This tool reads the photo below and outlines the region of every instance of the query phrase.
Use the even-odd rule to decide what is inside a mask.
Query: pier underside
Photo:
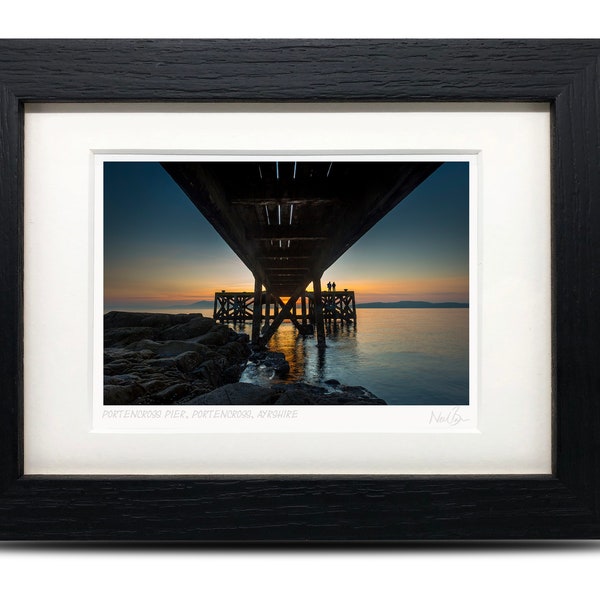
[[[298,302],[307,301],[312,305],[312,317],[319,345],[325,345],[324,319],[331,304],[328,292],[321,293],[321,277],[325,270],[381,219],[441,165],[436,162],[167,162],[161,164],[254,275],[255,284],[251,302],[246,298],[244,308],[238,305],[247,317],[251,312],[253,324],[252,339],[256,344],[266,344],[284,319],[298,320],[294,314]],[[264,318],[264,306],[273,306],[273,317]],[[312,283],[313,292],[306,294],[306,289]],[[261,321],[267,325],[261,328]]]

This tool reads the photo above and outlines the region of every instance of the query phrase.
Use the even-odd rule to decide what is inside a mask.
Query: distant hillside
[[[215,302],[211,301],[199,301],[193,304],[183,305],[172,305],[165,308],[172,309],[179,309],[188,308],[192,309],[205,308],[213,308]]]
[[[433,303],[422,301],[399,301],[395,302],[383,302],[361,303],[356,305],[356,308],[467,308],[469,307],[468,303],[445,302],[441,303]]]
[[[381,302],[359,303],[355,306],[358,308],[469,308],[469,303],[444,302],[440,303],[434,303],[423,301],[398,301],[396,302]],[[204,309],[208,308],[212,309],[214,305],[213,301],[199,301],[192,304],[182,305],[174,305],[165,307],[169,309]]]
[[[188,306],[190,307],[205,308],[213,308],[214,304],[214,301],[199,301]]]

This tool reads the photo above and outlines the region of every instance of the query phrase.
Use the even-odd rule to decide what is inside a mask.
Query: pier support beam
[[[326,345],[325,338],[325,331],[323,315],[323,309],[321,289],[320,277],[316,277],[313,281],[314,299],[314,308],[317,336],[317,346],[323,349]]]
[[[253,312],[252,331],[251,340],[253,344],[258,344],[260,336],[260,329],[262,314],[262,281],[257,277],[255,277]]]
[[[307,314],[306,297],[306,293],[303,293],[301,297],[301,306],[302,324],[304,328],[307,324]]]
[[[272,296],[268,291],[265,294],[265,304],[266,302],[265,311],[265,326],[267,327],[269,326],[270,318],[270,307]]]

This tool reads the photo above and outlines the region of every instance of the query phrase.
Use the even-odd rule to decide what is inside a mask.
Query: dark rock
[[[104,315],[104,367],[106,404],[179,404],[192,398],[205,395],[214,389],[225,384],[238,382],[250,351],[247,334],[241,334],[198,313],[180,314],[135,313],[112,311]]]
[[[225,344],[229,341],[228,328],[226,327],[217,326],[217,327],[205,334],[198,337],[196,341],[201,344],[204,344],[208,346],[220,346]]]
[[[142,326],[154,328],[162,328],[171,326],[172,320],[171,315],[165,314],[155,313],[157,314],[150,314],[143,317],[140,322]]]
[[[104,327],[105,331],[108,329],[126,327],[140,327],[143,319],[152,313],[135,313],[120,311],[112,311],[104,315]]]
[[[154,353],[160,347],[161,343],[150,339],[145,339],[131,343],[127,347],[127,351],[139,351],[146,350],[150,351]]]
[[[148,350],[132,351],[126,348],[111,348],[107,351],[113,360],[110,362],[124,361],[132,364],[141,362],[155,356],[153,352]]]
[[[127,350],[133,351],[148,350],[161,357],[173,357],[192,350],[202,356],[208,352],[208,348],[198,343],[180,340],[166,341],[141,340],[127,346]]]
[[[176,324],[182,324],[187,323],[195,319],[200,318],[205,318],[202,313],[198,312],[188,313],[186,314],[182,313],[174,314],[170,314],[171,324],[175,325]]]
[[[247,345],[242,344],[237,341],[232,341],[234,342],[229,342],[217,349],[217,352],[231,361],[235,361],[240,362],[244,361],[250,355],[250,351]]]
[[[224,383],[223,374],[228,365],[227,361],[221,357],[209,360],[202,363],[198,369],[193,372],[193,374],[207,381],[214,387],[218,387]]]
[[[201,395],[184,402],[184,404],[195,405],[268,405],[273,404],[276,396],[274,392],[269,388],[259,386],[251,384],[239,383],[227,384],[212,391],[207,394]]]
[[[117,385],[122,386],[140,382],[140,378],[139,375],[133,374],[124,374],[120,375],[116,375],[112,376],[104,375],[104,385]]]
[[[388,405],[385,401],[377,397],[361,386],[348,386],[340,385],[338,390],[332,394],[328,394],[324,399],[324,404],[349,405]]]
[[[284,362],[279,364],[275,366],[273,366],[273,370],[276,375],[280,377],[282,377],[288,374],[290,370],[290,366],[288,362],[286,361]]]
[[[234,383],[238,382],[241,376],[243,369],[242,364],[234,364],[225,369],[222,376],[223,382],[227,384]]]
[[[366,388],[359,386],[348,386],[342,385],[340,389],[343,394],[350,397],[362,398],[371,399],[379,399],[370,392]]]
[[[155,359],[147,360],[146,366],[157,372],[164,372],[164,371],[177,369],[177,364],[174,358],[159,358]]]
[[[312,405],[316,404],[316,395],[300,389],[290,389],[285,391],[278,397],[275,403],[277,405]]]
[[[195,379],[190,385],[191,389],[187,396],[177,401],[176,403],[180,404],[200,395],[206,394],[210,392],[214,389],[207,381]]]
[[[124,374],[130,371],[132,366],[132,362],[125,360],[116,360],[111,362],[104,367],[104,375],[119,375]]]
[[[185,352],[193,351],[202,356],[209,350],[201,344],[187,341],[170,341],[161,343],[160,347],[155,352],[160,356],[176,356]]]
[[[340,384],[340,382],[338,380],[334,379],[327,379],[329,380],[325,380],[324,383],[325,384],[332,386],[339,386]]]
[[[276,384],[271,387],[279,394],[282,394],[286,392],[302,392],[307,394],[316,395],[323,395],[328,393],[327,389],[322,387],[309,384],[301,382],[288,383],[290,384],[282,383]]]
[[[109,329],[128,327],[150,327],[155,328],[157,324],[157,316],[162,323],[170,323],[169,315],[162,315],[155,313],[145,313],[118,311],[112,311],[104,315],[104,325],[105,331]]]
[[[137,352],[129,354],[130,353],[125,353],[124,356],[130,357],[130,358],[139,362],[146,360],[153,357],[154,353],[150,350],[142,350]]]
[[[190,389],[190,385],[186,383],[179,383],[172,385],[161,391],[153,394],[153,400],[157,401],[162,404],[169,404],[178,399],[184,396],[189,393]]]
[[[110,405],[131,404],[139,397],[144,394],[144,390],[142,386],[136,384],[126,385],[127,386],[115,385],[104,385],[104,405]]]
[[[153,379],[149,381],[140,384],[144,389],[147,394],[153,394],[162,391],[174,383],[172,381],[157,379]]]
[[[152,339],[156,332],[153,328],[147,327],[118,327],[120,328],[107,329],[104,334],[104,343],[109,346],[115,346],[117,345],[124,346],[143,339]]]
[[[267,356],[267,352],[261,349],[259,350],[252,350],[251,355],[250,355],[248,360],[253,363],[257,364],[264,360]]]
[[[163,330],[160,335],[160,339],[171,340],[184,340],[201,336],[209,332],[215,326],[215,321],[212,319],[200,316],[193,319],[186,323],[175,325]]]
[[[280,376],[284,376],[288,374],[290,370],[290,366],[284,354],[279,352],[267,352],[265,358],[261,362],[266,368],[272,370],[276,375]]]
[[[173,325],[187,323],[198,318],[204,318],[201,313],[176,314],[166,314],[147,312],[111,311],[104,315],[104,326],[105,330],[113,328],[124,327],[151,327],[155,329],[164,329]]]
[[[290,384],[280,384],[273,386],[273,390],[279,395],[275,403],[279,405],[285,404],[322,405],[386,405],[386,402],[376,397],[363,387],[357,386],[344,386],[340,384],[339,391],[330,392],[325,388],[302,383],[294,383]]]
[[[199,353],[194,351],[189,351],[181,354],[176,357],[175,360],[176,365],[181,372],[187,373],[191,372],[201,364],[201,357]]]

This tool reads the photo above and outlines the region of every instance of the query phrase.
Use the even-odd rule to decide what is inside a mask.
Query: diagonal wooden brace
[[[290,312],[289,318],[295,326],[298,331],[301,332],[303,331],[298,319]],[[281,307],[283,308],[285,306],[284,303],[279,297],[273,296]]]
[[[259,339],[260,345],[266,345],[285,318],[291,318],[291,311],[297,300],[306,288],[310,280],[307,280],[296,288],[285,305],[283,305],[282,309],[279,313],[273,320],[270,325],[261,335]]]

